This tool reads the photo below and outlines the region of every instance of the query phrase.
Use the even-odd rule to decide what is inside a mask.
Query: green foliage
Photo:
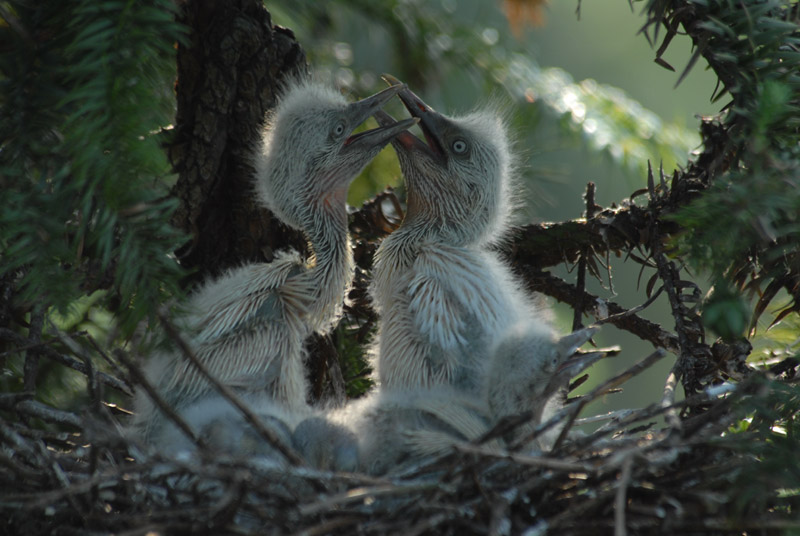
[[[800,146],[798,110],[800,106],[800,32],[796,23],[795,4],[774,0],[733,3],[723,0],[690,2],[696,51],[686,70],[703,54],[720,78],[721,88],[716,98],[729,94],[731,99],[720,119],[725,135],[724,142],[711,139],[706,143],[723,143],[722,155],[708,171],[708,178],[713,180],[711,188],[691,204],[678,212],[674,218],[689,230],[678,241],[679,249],[688,255],[694,266],[709,271],[718,286],[730,286],[759,295],[752,321],[753,325],[782,288],[795,300],[776,315],[776,322],[800,307],[797,262],[800,257],[800,228],[798,218],[800,211]],[[675,24],[688,24],[682,17],[687,16],[661,0],[647,2],[652,24],[662,13]]]
[[[74,0],[65,4],[53,2],[4,2],[9,24],[0,27],[0,40],[5,52],[0,58],[0,183],[6,200],[0,218],[1,270],[22,272],[23,299],[56,305],[62,312],[79,297],[98,288],[112,287],[104,301],[112,306],[127,333],[159,302],[176,291],[179,269],[169,255],[181,239],[168,223],[176,202],[166,198],[169,163],[155,133],[170,122],[175,109],[171,88],[175,70],[174,45],[182,33],[175,21],[172,3],[166,0],[141,2]]]
[[[718,135],[706,137],[707,148],[715,149],[718,156],[705,170],[711,187],[674,217],[686,230],[677,244],[695,266],[709,271],[717,290],[705,303],[704,320],[720,334],[731,336],[742,331],[743,293],[758,296],[750,323],[753,328],[774,298],[782,302],[767,332],[754,340],[754,361],[761,355],[767,364],[781,365],[787,357],[796,359],[800,320],[798,316],[800,242],[798,232],[800,160],[797,111],[800,100],[799,56],[800,32],[796,23],[796,2],[703,0],[683,3],[685,12],[676,3],[654,0],[647,3],[652,22],[660,25],[664,16],[668,27],[685,24],[696,45],[695,57],[687,64],[687,71],[702,54],[720,78],[721,89],[716,98],[729,94],[730,100],[719,120]],[[796,491],[800,486],[800,466],[796,458],[800,394],[795,383],[764,380],[756,388],[755,396],[745,397],[738,408],[745,417],[731,428],[723,441],[728,447],[748,453],[752,461],[735,471],[732,483],[742,515],[763,510],[767,503],[786,514],[796,514]]]
[[[749,319],[749,310],[739,294],[726,286],[715,288],[713,295],[704,303],[702,319],[706,328],[710,329],[724,340],[732,342],[744,335]]]
[[[797,491],[800,487],[800,461],[797,456],[798,434],[800,430],[800,391],[792,385],[762,378],[756,388],[756,396],[747,397],[737,405],[736,411],[745,416],[726,433],[720,442],[730,448],[750,455],[749,462],[733,472],[733,487],[739,491],[736,497],[738,510],[743,513],[763,511],[765,505],[771,503],[788,514],[797,513]]]
[[[786,358],[800,355],[800,315],[794,314],[788,316],[780,322],[772,326],[765,334],[765,336],[756,338],[753,342],[753,353],[751,354],[754,360],[763,360],[766,362],[776,362]]]
[[[717,180],[708,192],[678,214],[675,218],[691,230],[681,238],[681,245],[698,266],[709,269],[720,276],[729,272],[729,268],[751,260],[749,256],[751,252],[762,251],[771,258],[790,254],[796,250],[793,244],[798,234],[797,216],[800,212],[800,198],[797,194],[798,167],[792,158],[788,158],[778,167],[764,167],[770,156],[765,155],[764,161],[757,163],[758,167],[734,169]]]
[[[666,169],[671,169],[685,162],[690,151],[698,145],[700,140],[696,134],[674,124],[666,124],[654,113],[648,110],[617,88],[589,80],[576,83],[569,74],[558,68],[541,68],[523,54],[517,54],[498,76],[503,80],[504,84],[518,96],[518,102],[542,100],[551,113],[561,116],[563,126],[570,131],[579,132],[587,145],[594,151],[607,153],[617,162],[641,175],[647,170],[647,162],[658,157]]]
[[[370,340],[374,334],[375,325],[368,326],[366,333],[363,327],[348,321],[347,317],[336,328],[337,352],[339,356],[342,373],[346,386],[346,393],[349,399],[357,398],[367,393],[374,384],[371,374],[372,370],[364,353],[366,340]]]

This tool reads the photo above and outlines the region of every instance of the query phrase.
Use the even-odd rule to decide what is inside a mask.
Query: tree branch
[[[608,309],[609,316],[609,322],[620,329],[630,332],[642,339],[651,342],[654,346],[665,349],[676,354],[680,353],[680,348],[677,336],[664,330],[657,324],[635,314],[615,303],[601,298],[585,291],[581,292],[573,285],[556,276],[546,272],[537,272],[531,266],[519,266],[523,278],[527,284],[529,290],[550,296],[573,307],[583,304],[583,313],[597,316],[596,307],[601,304]]]

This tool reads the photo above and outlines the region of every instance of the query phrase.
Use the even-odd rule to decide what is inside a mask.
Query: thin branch
[[[584,308],[583,299],[583,293],[585,290],[585,284],[587,256],[593,252],[587,245],[581,249],[577,275],[576,286],[579,291],[578,302],[574,308],[572,331],[577,331],[583,327],[582,318]],[[591,220],[594,216],[596,208],[600,208],[595,204],[595,184],[589,181],[586,186],[586,191],[584,197],[586,209],[585,212],[585,217],[587,221]]]
[[[665,355],[664,349],[657,350],[624,371],[603,383],[579,399],[563,408],[549,419],[535,427],[531,432],[524,437],[518,439],[509,446],[509,450],[515,451],[527,445],[547,431],[556,426],[566,419],[566,423],[563,427],[551,451],[555,451],[565,438],[583,408],[600,396],[610,392],[621,384],[648,368]],[[508,423],[501,423],[473,442],[479,445],[503,433],[509,425]],[[512,423],[518,426],[529,421],[533,416],[532,412],[518,416]]]
[[[73,413],[56,409],[34,400],[24,400],[15,405],[14,409],[18,412],[31,417],[39,418],[45,421],[67,425],[77,428],[82,428],[82,419]]]
[[[574,460],[568,460],[564,458],[557,459],[546,457],[526,455],[505,451],[498,451],[494,449],[480,447],[476,445],[462,443],[455,445],[455,449],[460,452],[471,454],[477,454],[487,457],[511,460],[522,465],[533,467],[538,467],[562,471],[581,472],[590,473],[594,471],[594,467],[590,464]]]
[[[198,437],[193,430],[185,421],[157,391],[147,379],[145,375],[134,362],[130,359],[121,351],[116,353],[117,358],[128,368],[129,373],[140,387],[144,390],[149,397],[168,419],[172,421],[185,436],[201,450],[205,448],[205,444],[202,438]]]
[[[672,427],[678,429],[681,427],[681,422],[677,412],[673,406],[675,401],[676,387],[680,377],[680,371],[677,361],[673,366],[666,380],[661,405],[666,411],[665,415],[668,424]]]
[[[552,449],[553,451],[557,450],[564,440],[581,410],[592,401],[645,370],[662,358],[665,354],[664,350],[659,348],[648,356],[628,369],[613,377],[596,387],[584,397],[574,404],[575,407],[570,409],[567,423],[562,429]]]
[[[679,274],[672,261],[668,261],[664,253],[661,234],[657,223],[650,228],[651,240],[650,246],[660,279],[666,292],[674,320],[680,351],[678,355],[678,365],[683,381],[683,387],[686,392],[694,392],[701,389],[695,373],[695,364],[699,355],[712,356],[711,349],[702,342],[703,328],[695,314],[695,319],[687,318],[689,312],[684,304],[680,290],[677,285],[680,280]]]
[[[618,328],[632,333],[642,339],[651,342],[654,346],[662,348],[676,354],[680,352],[680,347],[676,336],[662,329],[658,324],[642,318],[615,303],[601,298],[587,292],[583,292],[584,313],[595,314],[594,307],[601,303],[611,315],[598,318],[598,323],[610,323]],[[575,286],[549,273],[524,269],[528,267],[523,266],[522,275],[530,291],[543,293],[571,306],[576,306],[578,292]],[[638,307],[643,308],[651,303],[654,297]]]
[[[214,377],[196,356],[191,348],[163,312],[159,311],[158,316],[167,334],[179,347],[183,356],[191,362],[201,374],[224,398],[238,409],[248,422],[265,441],[277,450],[293,465],[303,466],[306,462],[290,447],[285,445],[275,432],[265,426],[254,412],[236,396],[233,391]]]
[[[633,461],[633,455],[629,455],[625,456],[615,498],[614,516],[615,522],[615,528],[614,532],[615,536],[627,536],[626,519],[627,499],[626,501],[627,489],[630,483]]]
[[[620,321],[625,318],[634,315],[650,306],[660,295],[664,290],[663,285],[649,298],[644,303],[625,311],[608,316],[604,318],[598,318],[594,323],[598,325],[609,323],[613,324]]]
[[[319,501],[309,504],[300,506],[299,511],[302,515],[312,515],[333,509],[335,507],[340,507],[348,503],[363,501],[366,499],[372,499],[383,496],[390,496],[408,494],[413,494],[424,491],[435,489],[442,485],[440,482],[414,482],[407,484],[390,484],[359,488],[353,489],[346,492],[331,496]]]
[[[28,340],[29,348],[26,352],[24,366],[23,389],[26,391],[36,391],[36,382],[39,366],[39,357],[40,353],[39,348],[41,341],[42,332],[44,320],[44,309],[41,304],[37,304],[32,312],[31,317]]]
[[[45,357],[85,375],[90,374],[85,364],[70,356],[60,353],[45,343],[40,343],[38,346],[40,355]],[[129,396],[133,396],[133,389],[128,382],[123,379],[119,379],[102,372],[98,372],[97,375],[98,380],[106,385],[114,388]],[[0,339],[10,342],[20,347],[26,345],[28,340],[9,329],[5,328],[0,328]]]
[[[114,372],[120,376],[124,376],[124,372],[117,362],[112,359],[108,354],[97,342],[89,333],[85,333],[85,337],[89,342],[98,354],[113,368]]]

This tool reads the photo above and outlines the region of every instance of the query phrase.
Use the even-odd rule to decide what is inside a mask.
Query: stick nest
[[[571,429],[588,420],[602,423],[593,433],[567,433],[551,453],[491,449],[482,443],[503,432],[502,425],[481,440],[456,447],[451,453],[384,477],[322,472],[301,465],[275,464],[201,454],[177,460],[161,458],[121,431],[125,412],[95,396],[82,408],[69,412],[41,403],[26,395],[3,394],[5,410],[13,407],[18,419],[0,421],[0,506],[4,533],[13,534],[575,534],[707,534],[778,533],[800,524],[791,514],[796,498],[776,491],[777,476],[770,475],[764,455],[747,446],[764,441],[753,421],[750,431],[733,433],[753,407],[773,407],[781,386],[795,392],[797,360],[782,359],[767,372],[754,371],[739,382],[730,382],[675,403],[669,380],[663,396],[647,407],[576,420],[577,411],[593,400],[619,387],[664,355],[657,352],[568,405],[553,421],[538,426],[536,434],[557,421]],[[98,393],[110,385],[126,391],[127,379],[86,369],[90,391]]]

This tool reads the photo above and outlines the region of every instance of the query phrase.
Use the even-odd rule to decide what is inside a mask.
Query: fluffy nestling
[[[528,297],[510,271],[487,246],[499,240],[505,232],[511,206],[510,187],[513,171],[509,139],[502,119],[491,110],[479,110],[462,117],[450,117],[437,113],[409,90],[405,89],[398,93],[411,115],[418,118],[426,143],[406,131],[392,142],[399,159],[407,190],[407,208],[403,224],[385,240],[377,251],[372,289],[374,303],[381,317],[376,347],[378,375],[383,388],[413,388],[442,384],[476,394],[481,394],[492,348],[509,327],[524,319],[545,330],[547,313]],[[380,112],[376,117],[381,124],[388,126],[395,120]]]
[[[267,414],[278,414],[291,428],[307,414],[303,342],[313,332],[326,333],[340,317],[343,295],[352,278],[354,267],[347,227],[346,194],[350,182],[391,139],[416,121],[410,120],[354,134],[354,130],[400,90],[394,86],[363,100],[349,104],[339,92],[323,84],[297,80],[287,88],[279,104],[268,120],[259,145],[254,152],[255,192],[259,200],[286,224],[304,232],[312,255],[304,260],[297,252],[278,254],[272,263],[249,264],[232,270],[197,290],[190,299],[182,327],[195,353],[215,377],[247,398],[263,401]],[[148,364],[145,374],[169,403],[190,419],[196,430],[236,412],[224,400],[218,402],[228,408],[194,412],[192,405],[208,405],[206,398],[218,396],[187,359],[177,352],[157,354]],[[139,393],[136,402],[137,416],[135,425],[151,441],[156,441],[165,421],[146,395]]]
[[[552,381],[578,346],[590,338],[595,329],[582,330],[561,340],[549,323],[549,311],[536,303],[490,246],[501,239],[508,225],[513,167],[507,129],[497,113],[484,109],[459,118],[440,115],[406,87],[397,93],[412,116],[418,118],[425,142],[406,131],[392,141],[404,175],[407,191],[407,210],[403,224],[382,243],[376,255],[372,295],[381,318],[376,346],[377,368],[382,390],[413,390],[441,385],[480,399],[487,406],[490,423],[506,416],[532,410],[539,418],[560,384]],[[389,126],[395,121],[382,111],[375,114],[380,124]]]

